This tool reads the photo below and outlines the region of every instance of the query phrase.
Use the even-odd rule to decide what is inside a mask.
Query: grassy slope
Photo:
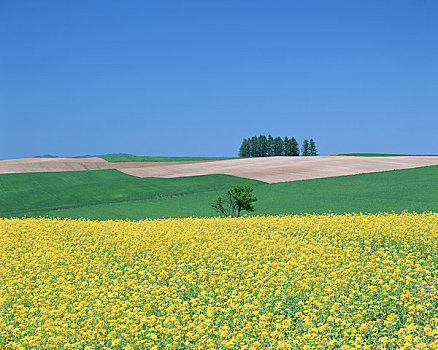
[[[255,193],[259,199],[255,206],[257,210],[254,214],[277,214],[323,212],[364,212],[393,211],[400,212],[404,210],[415,211],[438,211],[438,165],[429,167],[347,176],[273,184],[260,184],[255,187]],[[46,212],[50,215],[75,218],[80,217],[86,217],[94,219],[107,219],[128,218],[132,219],[186,216],[212,216],[217,214],[207,204],[225,191],[221,190],[209,191],[170,198],[166,198],[91,206],[66,210]]]
[[[377,153],[349,153],[345,154],[339,154],[337,155],[344,156],[352,156],[371,157],[380,157],[399,156],[435,156],[433,155],[421,155],[403,154],[395,154]]]
[[[170,157],[148,156],[101,156],[100,158],[104,159],[109,162],[157,162],[180,161],[194,161],[213,160],[236,159],[232,157]]]
[[[7,174],[0,175],[0,217],[44,214],[52,210],[63,208],[76,208],[103,203],[107,204],[172,196],[219,189],[225,189],[236,183],[257,184],[262,182],[225,175],[212,175],[189,177],[184,177],[172,179],[150,178],[139,178],[124,174],[116,170],[97,170],[95,171],[61,172],[43,173]]]

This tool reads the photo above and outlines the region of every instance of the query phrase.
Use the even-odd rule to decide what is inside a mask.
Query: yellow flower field
[[[0,349],[356,349],[438,349],[438,213],[372,215],[323,215],[264,217],[148,220],[137,222],[46,219],[0,219]]]

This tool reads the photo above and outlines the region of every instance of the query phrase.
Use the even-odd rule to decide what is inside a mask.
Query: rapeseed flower
[[[335,349],[438,349],[438,213],[368,214],[330,214],[320,215],[244,217],[240,218],[200,218],[130,221],[97,221],[38,218],[0,219],[0,349],[7,349]]]

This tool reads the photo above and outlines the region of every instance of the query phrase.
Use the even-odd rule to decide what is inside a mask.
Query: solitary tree
[[[254,188],[248,185],[235,185],[227,191],[227,197],[225,201],[222,197],[218,197],[211,205],[215,210],[226,216],[239,217],[242,211],[252,212],[254,211],[253,202],[257,201],[257,199],[253,192]]]
[[[214,209],[226,217],[230,216],[234,217],[235,215],[236,210],[236,206],[230,194],[228,193],[227,192],[227,197],[225,201],[220,195],[211,205]]]
[[[309,146],[309,142],[306,138],[303,143],[302,150],[302,156],[308,156],[310,155],[309,152],[310,151]]]
[[[309,155],[312,156],[316,156],[318,155],[317,150],[315,143],[313,139],[310,139],[309,146]]]

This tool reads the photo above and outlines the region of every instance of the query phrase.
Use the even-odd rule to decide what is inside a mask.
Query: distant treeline
[[[259,136],[255,136],[243,139],[242,143],[239,150],[239,157],[259,157],[282,156],[300,156],[300,149],[298,143],[294,137],[288,138],[287,136],[283,139],[280,137],[273,138],[270,134],[266,137],[264,134]],[[314,156],[318,155],[315,143],[313,139],[308,140],[306,139],[303,143],[301,150],[301,156]]]

